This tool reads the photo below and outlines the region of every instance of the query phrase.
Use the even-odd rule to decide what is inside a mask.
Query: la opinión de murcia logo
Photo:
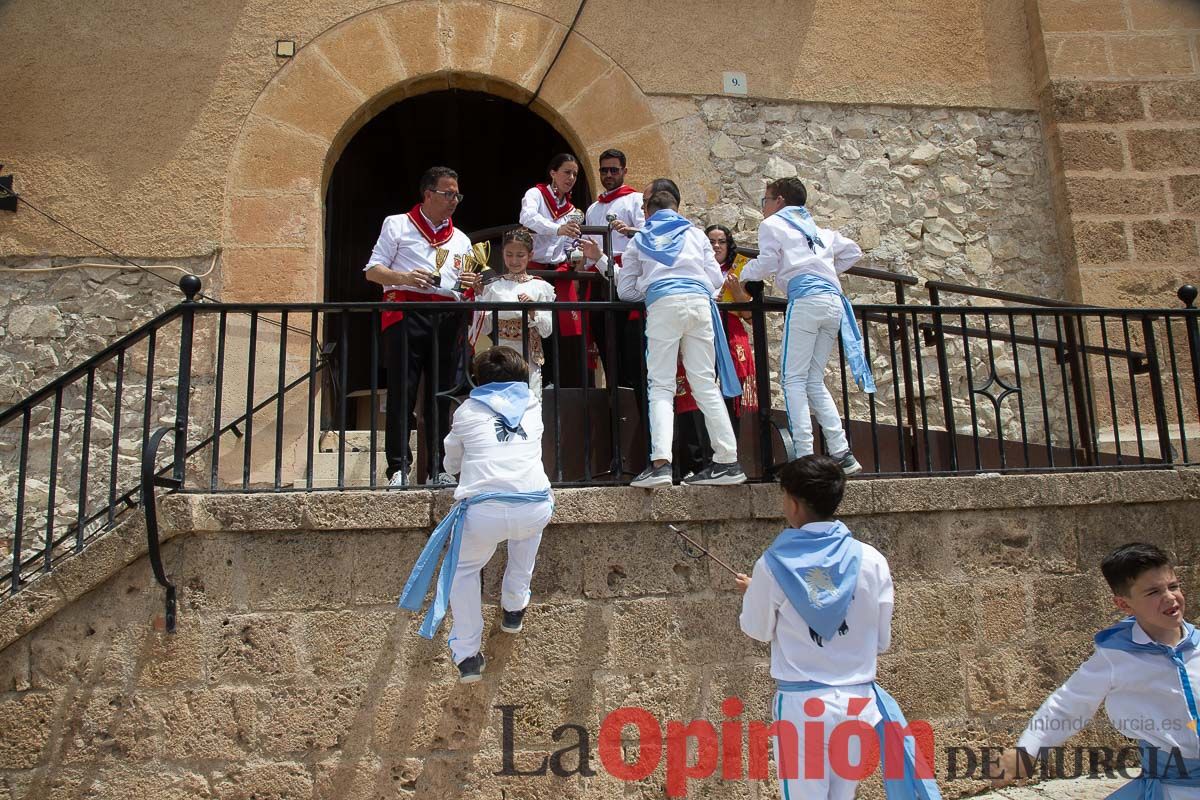
[[[910,743],[915,749],[915,778],[946,781],[999,779],[1002,747],[946,747],[945,775],[934,775],[935,740],[932,726],[925,720],[910,721],[906,726],[888,722],[875,727],[857,718],[834,725],[826,741],[825,704],[818,698],[808,698],[803,710],[811,719],[802,723],[800,731],[789,721],[740,720],[745,704],[735,696],[724,700],[721,709],[726,718],[717,724],[701,719],[688,722],[669,720],[665,725],[652,713],[641,707],[622,707],[609,712],[601,722],[593,752],[591,732],[583,725],[565,722],[551,732],[552,741],[564,744],[531,768],[518,768],[516,716],[522,705],[495,705],[502,716],[502,766],[495,776],[540,777],[595,776],[594,759],[598,755],[600,767],[613,777],[630,782],[643,781],[665,763],[666,795],[673,798],[687,797],[689,781],[710,779],[719,771],[720,780],[770,780],[768,753],[773,743],[778,743],[777,777],[819,779],[830,773],[849,780],[864,780],[881,769],[884,779],[903,778],[903,748]],[[1024,775],[1066,778],[1133,778],[1139,775],[1137,746],[1116,749],[1105,747],[1041,748],[1036,756],[1022,755]],[[1183,756],[1177,748],[1168,754],[1169,765],[1150,764],[1152,774],[1162,766],[1172,766],[1186,777]],[[847,707],[852,717],[863,713],[871,699],[853,698]]]

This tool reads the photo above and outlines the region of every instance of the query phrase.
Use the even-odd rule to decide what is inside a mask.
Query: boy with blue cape
[[[616,283],[620,299],[631,302],[646,301],[646,358],[650,438],[651,442],[650,465],[630,483],[643,489],[673,484],[672,458],[677,367],[680,355],[695,401],[703,416],[713,449],[713,462],[685,480],[687,484],[722,485],[745,483],[746,477],[738,463],[736,438],[723,397],[739,397],[742,391],[714,298],[723,286],[724,278],[706,234],[678,213],[679,197],[668,188],[655,189],[658,185],[674,187],[674,183],[660,178],[643,190],[646,224],[627,245]]]
[[[772,712],[786,730],[775,737],[775,762],[784,800],[853,800],[860,774],[851,768],[866,763],[862,730],[875,734],[877,750],[888,800],[941,798],[933,778],[932,730],[918,724],[911,731],[894,699],[875,682],[877,655],[889,648],[894,597],[891,573],[884,555],[856,539],[843,523],[833,518],[844,492],[845,474],[837,462],[828,456],[807,455],[785,465],[780,472],[784,515],[789,525],[756,562],[752,577],[737,575],[738,586],[744,593],[740,625],[745,635],[771,644],[771,674],[778,684]],[[839,725],[857,725],[858,735],[834,736]],[[911,734],[922,727],[929,731],[919,744]]]
[[[857,244],[835,231],[818,227],[806,208],[807,190],[799,178],[784,178],[769,183],[761,203],[764,219],[759,228],[759,256],[744,267],[739,277],[742,282],[758,281],[773,277],[776,288],[787,292],[789,302],[785,319],[782,349],[781,382],[795,456],[814,453],[814,437],[811,416],[815,416],[824,436],[826,449],[850,475],[863,469],[850,450],[838,410],[824,381],[826,366],[840,339],[848,370],[861,390],[873,394],[876,388],[850,301],[842,291],[838,276],[853,266],[863,254]]]
[[[449,434],[445,437],[445,471],[459,476],[454,506],[433,532],[410,575],[400,598],[399,607],[419,612],[437,570],[436,594],[418,633],[432,640],[448,608],[454,616],[448,643],[462,683],[479,681],[487,660],[482,653],[481,569],[491,558],[500,542],[507,541],[508,558],[501,589],[502,632],[519,633],[531,595],[530,584],[542,533],[554,510],[549,481],[542,464],[542,410],[539,397],[530,391],[527,364],[515,350],[507,347],[494,347],[475,356],[472,367],[477,386],[454,414]]]
[[[1200,632],[1184,619],[1185,603],[1183,589],[1167,554],[1152,544],[1128,543],[1104,558],[1100,568],[1113,594],[1114,605],[1128,617],[1095,635],[1095,653],[1040,707],[1019,739],[1017,748],[1003,754],[996,783],[1003,784],[1028,776],[1054,762],[1046,749],[1056,747],[1086,725],[1103,702],[1109,720],[1118,731],[1139,739],[1142,775],[1108,796],[1117,800],[1178,800],[1200,798],[1200,737],[1198,725],[1197,693],[1200,689]]]

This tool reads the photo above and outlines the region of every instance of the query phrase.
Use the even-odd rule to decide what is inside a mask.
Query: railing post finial
[[[1195,285],[1185,284],[1178,289],[1177,293],[1177,297],[1184,303],[1187,308],[1193,308],[1195,300],[1200,293]]]
[[[196,297],[201,292],[202,284],[200,278],[194,275],[189,274],[183,276],[178,283],[179,287],[184,294],[186,302],[194,302]]]

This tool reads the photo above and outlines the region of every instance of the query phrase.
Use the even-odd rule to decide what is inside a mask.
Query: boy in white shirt
[[[1184,619],[1185,603],[1182,587],[1168,556],[1153,544],[1128,543],[1104,558],[1100,568],[1113,594],[1114,605],[1129,617],[1095,635],[1095,653],[1038,709],[1013,750],[1007,751],[1001,759],[998,785],[1032,775],[1041,749],[1057,747],[1087,724],[1102,703],[1115,729],[1140,740],[1142,775],[1108,797],[1123,800],[1176,800],[1200,797],[1200,744],[1196,692],[1200,690],[1200,632]]]
[[[771,674],[779,687],[773,705],[775,719],[792,723],[798,738],[776,736],[775,759],[783,797],[846,800],[853,798],[858,779],[839,774],[834,764],[862,764],[859,751],[830,755],[830,738],[837,725],[857,719],[879,729],[885,723],[907,724],[892,698],[875,683],[877,655],[889,648],[894,595],[888,562],[876,549],[855,539],[845,525],[833,517],[844,493],[845,474],[836,461],[826,456],[808,455],[786,464],[780,471],[784,515],[789,525],[755,563],[752,577],[737,575],[738,586],[744,593],[740,627],[747,636],[771,644]],[[895,763],[884,767],[889,797],[938,798],[929,752],[918,769],[911,739],[906,741],[903,771]],[[804,741],[819,721],[822,743]],[[810,751],[824,754],[824,764],[803,759]],[[895,742],[886,745],[881,736],[880,753],[895,751]]]
[[[690,484],[715,485],[744,483],[747,478],[737,462],[736,438],[722,396],[740,397],[741,389],[714,301],[724,279],[707,236],[678,213],[678,201],[670,191],[655,191],[653,183],[644,190],[646,226],[631,239],[624,252],[623,265],[616,279],[620,299],[634,302],[646,300],[647,373],[652,463],[630,485],[645,488],[670,485],[673,480],[671,465],[677,366],[681,348],[684,368],[705,421],[714,452],[713,462],[684,482]]]
[[[527,364],[514,349],[496,346],[476,356],[472,364],[477,386],[455,413],[445,444],[445,471],[460,476],[451,513],[436,527],[409,577],[398,604],[411,611],[420,610],[443,548],[447,553],[438,574],[436,595],[418,633],[432,640],[448,606],[454,617],[448,642],[463,683],[479,681],[487,661],[480,650],[483,630],[480,573],[500,542],[507,540],[508,561],[502,584],[502,632],[519,633],[530,598],[530,583],[542,534],[554,509],[549,480],[542,465],[542,410],[539,398],[529,390]]]
[[[875,386],[868,363],[863,354],[862,339],[849,301],[839,287],[839,275],[852,267],[863,253],[857,244],[834,231],[817,227],[805,207],[808,193],[799,178],[783,178],[768,184],[762,203],[764,219],[759,228],[759,256],[744,267],[739,278],[744,283],[774,277],[776,286],[788,292],[789,303],[785,321],[781,383],[796,457],[814,453],[814,440],[810,414],[815,415],[825,437],[827,449],[849,475],[863,470],[851,452],[836,405],[824,381],[825,367],[840,335],[848,366],[861,389],[873,394]]]

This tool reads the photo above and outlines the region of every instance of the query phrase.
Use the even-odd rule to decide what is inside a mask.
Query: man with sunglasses
[[[466,312],[404,311],[383,311],[381,318],[387,379],[385,448],[390,486],[407,486],[412,459],[407,433],[415,429],[418,388],[425,376],[424,459],[430,482],[452,484],[454,479],[442,472],[443,439],[449,430],[450,401],[435,394],[455,387],[467,318]],[[457,285],[469,290],[478,280],[477,274],[460,272],[466,256],[472,252],[469,237],[454,227],[451,217],[462,199],[455,170],[445,167],[432,167],[423,174],[419,186],[421,201],[405,214],[388,216],[363,273],[369,281],[382,285],[386,302],[433,302],[461,300]]]
[[[613,276],[619,271],[623,254],[632,236],[645,224],[641,192],[625,184],[627,158],[622,151],[610,148],[601,153],[599,160],[600,181],[604,190],[586,211],[585,226],[610,226],[614,259]],[[644,385],[640,373],[640,364],[644,361],[641,313],[637,311],[625,313],[595,311],[589,313],[589,323],[592,339],[596,343],[608,383],[635,389],[638,410],[642,407]],[[585,300],[617,299],[615,290],[606,297],[598,284],[589,283]],[[589,268],[598,271],[606,270],[607,261],[592,258],[596,253],[588,246],[584,251],[589,257]],[[613,351],[617,363],[610,364],[609,336],[615,339]],[[597,247],[602,247],[602,237],[591,236]]]

